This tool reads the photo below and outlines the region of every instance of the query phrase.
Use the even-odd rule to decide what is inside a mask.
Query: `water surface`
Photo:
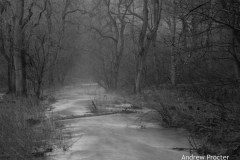
[[[175,147],[184,148],[189,148],[186,132],[180,129],[167,129],[159,126],[159,124],[143,122],[144,128],[140,126],[143,125],[138,122],[139,113],[132,114],[118,114],[84,118],[68,120],[64,121],[66,128],[71,134],[71,139],[66,140],[71,144],[67,151],[55,150],[49,159],[60,160],[181,160],[183,154],[187,155],[190,153],[182,152],[171,149]],[[100,94],[104,94],[104,90],[95,84],[86,84],[82,85],[70,86],[64,88],[57,94],[58,102],[54,104],[54,111],[62,116],[79,115],[89,112],[88,107],[92,99]]]

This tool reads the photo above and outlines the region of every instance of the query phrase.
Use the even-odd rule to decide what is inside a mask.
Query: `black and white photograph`
[[[240,0],[0,0],[0,160],[240,160]]]

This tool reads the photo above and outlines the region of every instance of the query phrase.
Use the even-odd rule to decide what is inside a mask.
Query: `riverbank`
[[[0,159],[23,160],[39,158],[43,158],[45,154],[52,151],[56,137],[55,128],[56,130],[55,122],[50,118],[46,117],[46,111],[50,104],[48,102],[44,102],[34,97],[21,98],[9,95],[4,95],[0,101],[0,124],[1,128],[0,133],[1,136],[0,141]]]
[[[116,114],[69,119],[60,122],[65,126],[63,132],[64,134],[63,141],[66,145],[65,149],[57,149],[50,155],[49,159],[62,160],[72,160],[79,159],[90,160],[94,159],[103,160],[120,160],[124,159],[131,160],[138,160],[155,159],[170,160],[181,159],[183,154],[189,154],[188,151],[180,151],[172,149],[174,148],[189,148],[187,137],[187,133],[181,129],[169,129],[158,126],[160,125],[152,121],[141,120],[142,110],[136,113],[126,114]],[[77,85],[66,87],[56,95],[58,101],[52,106],[54,107],[53,112],[62,118],[72,115],[75,116],[90,113],[89,104],[90,106],[94,100],[96,106],[104,106],[105,109],[112,107],[111,104],[122,103],[113,97],[117,96],[111,93],[107,93],[100,87],[96,85]]]
[[[215,92],[208,91],[212,88],[196,88],[196,85],[193,89],[189,86],[169,87],[164,86],[164,87],[146,89],[140,96],[133,95],[129,95],[128,102],[134,104],[132,105],[153,109],[157,114],[150,113],[152,117],[159,120],[159,123],[166,128],[184,128],[190,133],[188,140],[193,152],[200,155],[225,155],[230,157],[230,159],[237,160],[240,156],[240,140],[239,142],[240,121],[239,117],[240,111],[239,106],[237,101],[229,100],[226,93],[226,90]],[[202,96],[217,97],[216,100],[212,98],[205,98]],[[234,97],[228,96],[232,99]],[[220,100],[217,98],[220,97]]]

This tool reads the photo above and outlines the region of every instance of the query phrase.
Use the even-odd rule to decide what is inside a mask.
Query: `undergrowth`
[[[230,156],[230,160],[236,160],[240,158],[240,114],[239,101],[238,97],[240,92],[234,87],[234,89],[212,88],[205,86],[191,87],[181,86],[177,88],[171,87],[151,88],[144,91],[142,95],[134,96],[130,98],[132,103],[139,106],[153,109],[158,113],[156,119],[159,119],[162,126],[169,127],[174,127],[185,128],[190,134],[189,139],[189,143],[193,151],[199,154],[204,155],[210,154],[215,155],[225,155]]]
[[[55,140],[58,135],[56,133],[56,127],[55,123],[51,118],[46,116],[46,109],[49,104],[43,103],[36,98],[33,97],[29,98],[18,98],[9,96],[5,96],[4,99],[0,100],[0,159],[21,160],[33,159],[37,157],[44,157],[45,153],[53,151]]]

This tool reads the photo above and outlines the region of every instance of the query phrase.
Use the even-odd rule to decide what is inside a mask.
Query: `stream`
[[[57,149],[49,156],[49,160],[181,160],[183,155],[189,155],[189,152],[173,150],[172,148],[189,148],[187,137],[187,133],[181,129],[167,129],[160,126],[158,124],[146,122],[144,128],[140,127],[138,120],[139,113],[133,113],[129,114],[117,114],[98,116],[80,118],[64,120],[63,122],[71,137],[67,140],[70,144],[65,150],[61,149]],[[56,96],[58,100],[53,106],[54,107],[53,112],[58,114],[59,116],[64,117],[74,115],[81,115],[89,113],[88,106],[93,98],[100,94],[104,94],[105,91],[96,84],[76,84],[78,85],[64,87]]]

